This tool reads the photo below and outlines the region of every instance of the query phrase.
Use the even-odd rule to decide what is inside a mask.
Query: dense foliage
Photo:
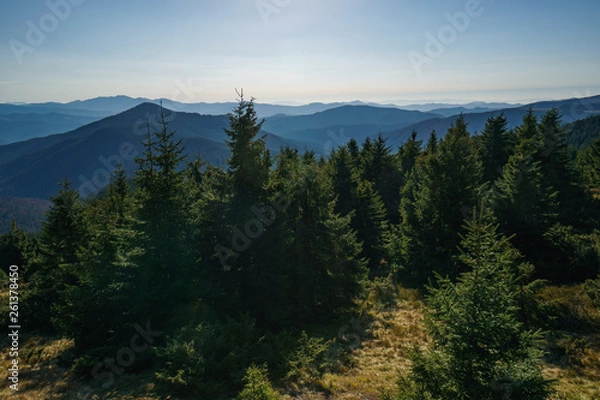
[[[279,399],[268,378],[292,387],[313,385],[333,352],[327,342],[309,338],[302,330],[352,314],[370,281],[383,277],[428,291],[428,327],[434,345],[427,353],[415,352],[411,384],[418,398],[505,398],[508,389],[522,398],[544,398],[550,387],[539,375],[537,337],[523,319],[527,283],[539,277],[555,283],[583,282],[598,275],[600,262],[600,205],[593,195],[600,185],[600,141],[576,152],[570,148],[557,110],[551,110],[539,121],[530,109],[518,127],[508,130],[504,114],[490,118],[481,136],[472,136],[461,116],[443,136],[433,132],[424,147],[414,134],[395,152],[382,137],[359,144],[353,139],[321,159],[313,153],[284,148],[274,157],[266,148],[252,100],[241,97],[226,131],[231,154],[225,169],[198,160],[185,160],[181,143],[169,128],[169,115],[161,111],[159,130],[152,132],[149,126],[134,181],[128,180],[122,167],[115,171],[109,188],[92,199],[82,199],[67,181],[53,198],[40,234],[27,236],[15,224],[9,233],[0,237],[0,251],[5,265],[22,264],[28,290],[23,302],[29,328],[56,332],[76,341],[71,361],[77,373],[97,378],[105,363],[131,342],[132,335],[151,324],[153,350],[141,353],[129,370],[153,367],[158,381],[174,390],[200,398],[238,395],[240,399]],[[597,297],[597,282],[589,280],[588,291]],[[473,211],[486,198],[486,206]],[[426,286],[437,275],[437,284]]]

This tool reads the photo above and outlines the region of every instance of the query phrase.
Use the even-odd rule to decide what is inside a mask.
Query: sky
[[[208,102],[235,101],[237,87],[260,102],[289,103],[348,101],[355,100],[392,103],[494,101],[521,102],[600,95],[600,0],[113,0],[0,0],[0,102],[65,102],[102,96],[126,95],[134,97],[167,98],[184,102]]]

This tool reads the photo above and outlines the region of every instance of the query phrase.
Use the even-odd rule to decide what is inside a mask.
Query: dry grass
[[[553,343],[564,351],[564,355],[556,362],[548,363],[545,370],[546,374],[549,378],[556,379],[556,394],[550,399],[555,400],[593,400],[600,399],[600,334],[587,334],[589,335],[569,336],[565,336]]]
[[[23,400],[54,399],[63,399],[66,392],[72,384],[68,370],[59,365],[59,358],[62,353],[72,347],[72,341],[64,339],[49,339],[37,336],[26,339],[21,338],[19,356],[19,392],[14,392],[7,384],[3,384],[0,390],[0,398],[7,398]],[[11,364],[11,359],[8,352],[3,352],[0,368],[5,372]]]
[[[384,306],[373,297],[363,306],[363,315],[359,323],[342,330],[350,339],[349,352],[343,365],[334,371],[324,374],[318,383],[323,389],[319,392],[307,392],[284,397],[289,400],[376,400],[381,398],[381,393],[394,390],[400,372],[408,371],[410,364],[408,353],[414,347],[426,346],[428,341],[423,320],[423,301],[415,290],[399,289],[395,301]],[[21,362],[20,391],[15,396],[5,384],[0,391],[0,398],[25,399],[93,399],[97,400],[120,399],[139,399],[152,400],[177,398],[161,391],[154,385],[152,371],[141,375],[126,374],[118,378],[114,386],[105,391],[91,383],[91,391],[94,395],[86,395],[87,386],[73,379],[71,374],[59,362],[61,355],[72,347],[72,342],[64,339],[50,339],[35,336],[27,339],[22,343],[20,356]],[[545,376],[556,380],[555,386],[556,392],[550,400],[600,400],[600,333],[586,329],[584,333],[565,330],[557,330],[547,334],[548,354],[545,366]],[[558,310],[567,313],[569,318],[576,316],[595,319],[598,311],[582,300],[580,287],[547,288],[540,294],[541,298],[550,299],[559,305]],[[5,371],[11,361],[5,351],[0,365]]]
[[[377,304],[371,303],[366,311],[370,323],[362,340],[359,347],[352,351],[349,356],[349,362],[350,368],[333,373],[325,374],[321,381],[321,385],[333,395],[328,398],[337,400],[364,399],[377,399],[382,392],[394,390],[400,371],[406,371],[409,367],[408,353],[413,347],[425,345],[427,338],[423,321],[423,304],[416,290],[399,289],[398,298],[393,306],[380,310]]]
[[[101,388],[99,384],[81,382],[75,379],[69,369],[61,364],[61,357],[72,349],[74,343],[70,340],[35,336],[24,339],[20,344],[19,359],[19,389],[16,393],[5,383],[0,390],[0,399],[31,400],[78,399],[92,400],[129,399],[157,400],[163,397],[153,394],[155,390],[151,373],[141,375],[125,374],[117,378],[116,384],[107,389]],[[3,357],[0,363],[0,368],[5,371],[10,366],[11,362],[8,352],[3,352]]]

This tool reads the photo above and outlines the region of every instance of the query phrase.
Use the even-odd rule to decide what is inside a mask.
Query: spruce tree
[[[583,184],[593,191],[598,192],[600,189],[600,138],[588,146],[580,150],[577,155],[577,162],[576,160],[577,169],[582,179]]]
[[[381,262],[388,259],[386,243],[389,238],[388,223],[385,206],[379,194],[374,188],[374,184],[370,180],[361,179],[357,171],[353,169],[351,157],[345,145],[332,153],[330,160],[332,172],[333,190],[337,197],[335,211],[343,216],[350,215],[352,228],[356,231],[358,240],[363,243],[361,256],[368,260],[368,266],[373,276],[386,272],[381,268]]]
[[[417,161],[415,168],[403,188],[400,211],[401,219],[397,232],[396,253],[405,278],[416,283],[425,283],[432,271],[456,274],[455,268],[449,261],[449,255],[458,243],[457,233],[461,227],[464,208],[468,209],[474,205],[478,196],[481,177],[481,166],[475,145],[469,134],[462,115],[453,124],[439,144],[429,146]]]
[[[519,313],[518,298],[518,254],[506,238],[497,233],[497,227],[488,221],[483,205],[479,211],[475,211],[473,220],[465,223],[466,234],[462,237],[460,261],[466,270],[455,283],[449,279],[438,276],[436,287],[431,287],[427,302],[426,323],[432,342],[427,352],[414,352],[410,384],[403,388],[404,398],[425,399],[546,399],[551,393],[551,382],[545,379],[542,374],[540,345],[542,340],[541,333],[525,330],[518,318]]]
[[[399,202],[399,192],[402,182],[402,175],[397,162],[397,158],[391,154],[391,149],[386,144],[386,139],[379,135],[367,151],[366,145],[363,149],[362,159],[363,163],[361,170],[362,178],[372,183],[375,191],[380,196],[385,208],[386,213],[390,221],[397,223],[399,218],[398,212]]]
[[[38,255],[32,262],[35,272],[32,277],[31,294],[26,303],[29,311],[23,314],[29,315],[33,323],[42,329],[55,329],[60,321],[65,315],[64,305],[67,301],[70,291],[80,285],[81,270],[79,262],[81,253],[86,246],[89,239],[87,224],[84,215],[84,206],[77,191],[71,188],[71,183],[65,179],[58,194],[51,198],[52,205],[48,211],[40,233]]]
[[[0,262],[4,269],[5,269],[12,265],[17,265],[23,272],[23,268],[27,268],[27,261],[30,255],[29,252],[29,240],[24,231],[19,228],[14,220],[11,223],[11,230],[7,233],[3,235],[0,235]]]
[[[269,153],[265,146],[264,137],[256,138],[265,120],[259,122],[254,106],[254,98],[247,102],[244,98],[243,92],[241,90],[237,107],[229,115],[229,127],[225,131],[229,138],[227,143],[231,151],[231,155],[228,161],[229,171],[231,175],[234,195],[248,201],[258,201],[262,198],[264,186],[267,182],[269,170],[271,163]]]
[[[141,274],[134,260],[142,251],[137,246],[140,238],[135,229],[134,211],[135,207],[133,195],[123,169],[120,165],[112,176],[110,185],[104,194],[93,200],[87,205],[85,213],[89,226],[90,238],[86,247],[81,253],[81,264],[80,285],[69,292],[69,297],[65,303],[66,315],[60,322],[62,332],[74,339],[77,353],[82,354],[87,352],[94,353],[96,348],[104,348],[108,350],[100,356],[109,356],[110,351],[115,351],[114,346],[119,346],[128,339],[129,326],[138,321],[139,306],[133,307],[125,307],[121,305],[134,303],[138,298],[134,290],[136,280]]]
[[[331,170],[334,191],[337,196],[336,207],[336,211],[342,215],[346,215],[356,209],[357,195],[356,191],[358,187],[359,181],[358,171],[354,169],[351,155],[346,146],[341,146],[340,148],[332,152],[330,159]]]
[[[361,246],[357,239],[356,233],[351,226],[351,215],[341,216],[334,211],[335,203],[329,175],[315,163],[303,165],[295,182],[290,182],[290,203],[285,212],[282,221],[291,233],[290,247],[287,247],[288,261],[292,265],[291,278],[292,285],[288,294],[288,299],[300,321],[308,321],[315,320],[324,321],[353,307],[355,299],[362,293],[367,276],[366,262],[360,258]]]
[[[482,143],[483,147],[481,157],[484,169],[483,176],[483,180],[493,182],[501,175],[502,169],[508,159],[508,150],[507,121],[506,116],[502,113],[495,117],[490,117],[487,121],[484,129],[481,135]]]
[[[539,161],[534,161],[531,157],[518,153],[510,157],[504,168],[501,176],[495,183],[493,189],[493,206],[502,228],[505,233],[528,234],[535,232],[539,233],[550,226],[555,221],[557,209],[556,191],[545,185]]]
[[[369,269],[371,277],[387,275],[388,272],[385,266],[389,259],[387,248],[387,243],[389,239],[388,221],[384,204],[379,195],[374,189],[372,184],[368,181],[362,181],[358,187],[356,192],[357,198],[356,208],[352,218],[352,227],[357,233],[357,240],[362,243],[362,249],[361,256],[367,259]]]
[[[167,298],[170,302],[175,298],[184,301],[190,285],[186,284],[191,266],[190,253],[190,231],[186,211],[189,205],[188,193],[185,189],[185,170],[181,167],[184,160],[182,140],[175,137],[176,132],[169,129],[169,116],[161,104],[159,111],[160,129],[151,133],[149,126],[142,156],[136,159],[138,166],[134,180],[136,186],[137,216],[137,230],[140,235],[140,245],[145,251],[136,261],[140,266],[140,274],[138,282],[138,290],[141,297],[137,303],[148,310],[152,310],[158,315],[169,312],[170,305],[166,303]]]
[[[544,176],[544,184],[557,191],[557,200],[560,205],[560,213],[559,217],[563,223],[575,224],[579,221],[580,213],[583,208],[585,196],[574,168],[573,157],[567,143],[559,112],[555,107],[544,115],[539,125],[542,141],[542,147],[536,158],[541,162],[540,166]]]
[[[417,158],[421,152],[422,141],[417,140],[417,132],[413,131],[408,141],[403,144],[399,149],[398,154],[400,170],[403,176],[403,183],[413,169],[415,165]]]

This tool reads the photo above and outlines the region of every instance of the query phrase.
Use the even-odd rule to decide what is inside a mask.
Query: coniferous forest
[[[509,130],[502,112],[488,119],[484,130],[474,135],[461,115],[446,132],[433,132],[423,143],[415,132],[398,148],[391,148],[382,136],[344,143],[325,157],[287,147],[275,154],[267,149],[253,101],[242,98],[229,115],[227,165],[217,166],[185,156],[183,145],[169,125],[168,110],[162,110],[159,129],[148,126],[133,179],[121,167],[113,173],[110,185],[98,195],[83,199],[67,179],[58,187],[39,233],[27,234],[15,223],[10,233],[0,236],[1,265],[20,265],[21,322],[34,337],[66,340],[69,344],[57,361],[78,389],[62,388],[57,398],[134,398],[141,381],[156,398],[268,400],[288,398],[309,399],[334,398],[342,390],[371,399],[574,399],[582,393],[600,394],[600,388],[585,386],[579,378],[592,382],[600,377],[600,266],[600,141],[595,118],[564,126],[556,108],[539,118],[529,109],[518,126]],[[390,376],[383,388],[372,388],[368,376],[362,381],[351,372],[379,368]],[[366,344],[376,342],[396,353],[379,357],[377,368],[361,364],[368,356]],[[128,397],[117,389],[129,385]],[[561,368],[572,375],[556,375]],[[395,335],[381,337],[386,329]]]

